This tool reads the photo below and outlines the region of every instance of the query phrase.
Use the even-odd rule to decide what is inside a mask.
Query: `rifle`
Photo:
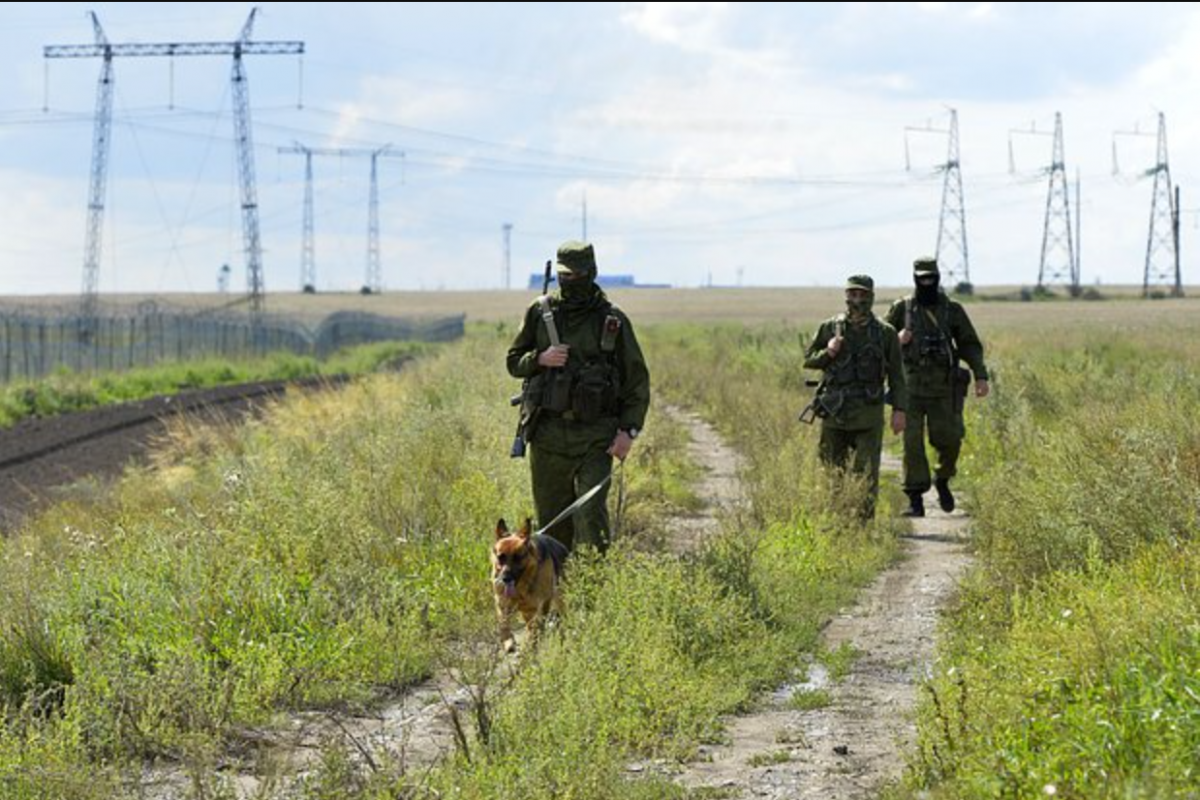
[[[832,418],[836,422],[840,423],[842,420],[839,414],[845,403],[845,395],[842,391],[830,392],[824,392],[826,380],[822,378],[821,382],[806,380],[806,386],[815,385],[817,388],[813,398],[805,408],[800,412],[799,421],[808,424],[813,424],[816,419]]]
[[[527,440],[532,426],[536,423],[541,407],[541,397],[533,398],[533,393],[541,394],[544,384],[539,381],[536,387],[536,393],[531,386],[531,379],[527,378],[523,381],[521,392],[510,398],[510,406],[520,406],[518,422],[513,442],[510,449],[510,458],[525,458]],[[553,261],[547,260],[545,264],[542,291],[538,299],[542,316],[553,346],[560,344],[549,303],[549,289]]]
[[[841,410],[842,400],[839,393],[836,402],[826,398],[822,394],[830,375],[827,370],[820,380],[812,379],[805,379],[805,387],[816,387],[812,400],[803,408],[798,417],[799,422],[812,425],[818,418],[832,417],[837,418],[837,412]],[[843,338],[845,333],[845,315],[838,315],[835,321],[834,335],[839,338]]]
[[[526,454],[525,428],[533,415],[526,415],[523,409],[519,414],[517,427],[510,450],[510,458],[524,458]],[[510,406],[518,407],[523,405],[527,379],[523,383],[521,392],[510,397]]]
[[[799,415],[798,420],[805,424],[813,424],[818,417],[818,395],[825,380],[805,379],[805,387],[816,388],[813,398],[809,402],[802,410]]]

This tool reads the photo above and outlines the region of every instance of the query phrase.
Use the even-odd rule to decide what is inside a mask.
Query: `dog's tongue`
[[[516,595],[515,587],[515,583],[504,583],[504,595],[507,597],[512,597]]]

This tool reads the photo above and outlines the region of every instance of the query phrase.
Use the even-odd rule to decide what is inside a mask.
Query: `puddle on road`
[[[812,662],[807,669],[807,679],[802,682],[784,684],[773,693],[772,698],[775,702],[786,703],[797,693],[809,693],[828,688],[832,683],[829,672],[825,665],[818,662]]]

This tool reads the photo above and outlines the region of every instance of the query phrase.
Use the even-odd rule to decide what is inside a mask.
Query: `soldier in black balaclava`
[[[973,372],[975,397],[984,398],[989,392],[989,375],[983,359],[983,347],[963,306],[947,296],[940,286],[940,272],[935,257],[922,257],[913,261],[915,292],[893,303],[886,320],[898,330],[909,397],[908,416],[904,439],[904,488],[910,503],[905,516],[921,517],[925,515],[923,495],[933,486],[936,490],[940,507],[948,513],[955,508],[955,499],[948,484],[955,474],[965,430],[963,420],[963,404]],[[925,447],[926,427],[929,441],[937,453],[936,479],[932,481]],[[970,372],[959,366],[960,359],[968,364]]]

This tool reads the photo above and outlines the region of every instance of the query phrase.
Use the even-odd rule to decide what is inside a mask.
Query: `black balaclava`
[[[932,306],[937,304],[939,295],[939,289],[940,277],[936,276],[925,276],[915,279],[916,295],[916,300],[919,305],[926,306]]]

